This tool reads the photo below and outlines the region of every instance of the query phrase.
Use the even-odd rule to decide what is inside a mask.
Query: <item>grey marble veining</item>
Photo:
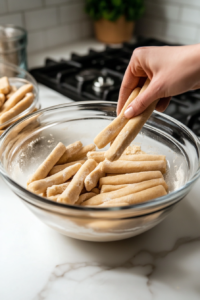
[[[93,262],[87,263],[67,263],[56,266],[51,274],[47,283],[42,290],[33,300],[44,300],[69,299],[125,299],[125,300],[134,299],[199,299],[200,293],[200,250],[200,237],[192,238],[184,238],[178,239],[172,249],[159,252],[153,252],[146,250],[141,250],[124,263],[112,267]],[[193,257],[192,260],[187,258],[188,255]],[[193,265],[194,261],[198,262],[196,266]],[[195,273],[192,271],[195,267]]]

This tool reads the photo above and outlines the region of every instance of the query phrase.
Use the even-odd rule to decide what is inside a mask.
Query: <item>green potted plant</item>
[[[134,26],[134,21],[141,17],[144,11],[144,5],[143,0],[86,0],[86,11],[88,14],[94,21],[95,32],[97,39],[105,43],[119,43],[124,42],[130,40],[133,34]]]

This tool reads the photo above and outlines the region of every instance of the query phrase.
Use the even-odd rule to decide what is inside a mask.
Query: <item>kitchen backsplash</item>
[[[142,19],[137,22],[136,33],[144,36],[151,36],[155,37],[172,42],[177,42],[185,44],[191,44],[200,42],[200,0],[145,0],[146,11]]]
[[[28,52],[32,52],[42,50],[46,48],[53,47],[74,41],[81,38],[92,36],[92,24],[88,17],[84,11],[84,0],[11,0],[0,0],[0,24],[14,24],[26,28],[28,32]]]
[[[28,52],[32,52],[41,50],[71,42],[79,39],[92,36],[93,32],[92,27],[92,23],[84,11],[84,0],[0,0],[0,24],[13,24],[21,26],[27,29],[28,33]],[[146,10],[144,16],[136,23],[136,34],[152,37],[156,37],[171,42],[177,42],[187,44],[197,43],[200,42],[200,0],[145,0]]]

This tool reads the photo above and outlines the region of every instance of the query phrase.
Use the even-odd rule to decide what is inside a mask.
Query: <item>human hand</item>
[[[135,100],[129,105],[125,112],[125,117],[131,118],[141,113],[155,100],[160,99],[156,107],[157,110],[162,112],[167,108],[171,97],[189,90],[200,88],[200,44],[195,45],[171,47],[170,46],[158,47],[144,47],[138,48],[134,51],[124,76],[120,90],[117,111],[118,115],[119,114],[126,101],[134,88],[137,87],[142,77],[148,77],[151,81],[148,87],[144,92],[137,96]]]

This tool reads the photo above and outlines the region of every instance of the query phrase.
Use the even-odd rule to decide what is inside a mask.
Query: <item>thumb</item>
[[[127,108],[124,114],[127,119],[128,117],[128,119],[136,116],[140,114],[154,101],[160,98],[161,97],[160,88],[158,88],[158,85],[152,80],[146,90],[142,93],[137,96],[134,101],[132,101],[130,105]]]

